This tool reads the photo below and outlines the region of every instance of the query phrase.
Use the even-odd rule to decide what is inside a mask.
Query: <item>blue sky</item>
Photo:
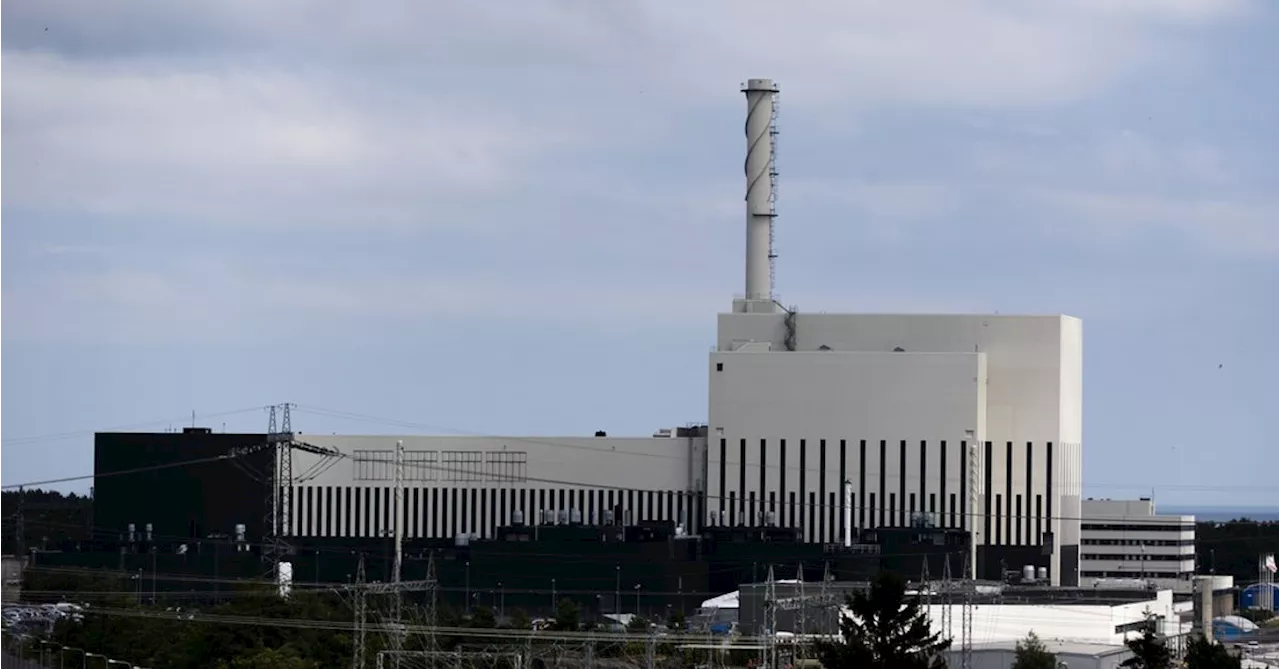
[[[1075,0],[908,3],[712,1],[697,3],[496,2],[268,2],[177,3],[134,0],[98,5],[51,0],[5,6],[3,29],[3,383],[4,484],[91,472],[91,430],[131,424],[178,425],[193,411],[215,429],[263,430],[261,409],[204,419],[200,415],[296,401],[295,428],[305,432],[541,434],[640,434],[706,417],[705,357],[714,339],[715,316],[742,287],[744,102],[737,86],[748,77],[773,77],[782,85],[777,287],[782,298],[809,311],[1068,313],[1085,319],[1087,495],[1145,495],[1176,504],[1277,504],[1277,5],[1223,0]],[[341,418],[335,410],[391,420]]]

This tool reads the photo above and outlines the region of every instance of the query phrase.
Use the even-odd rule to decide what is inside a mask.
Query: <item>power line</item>
[[[49,441],[58,441],[86,435],[91,436],[100,432],[115,432],[132,430],[163,425],[182,424],[193,419],[192,414],[187,414],[181,417],[149,421],[96,429],[86,429],[40,435],[34,435],[6,438],[0,441],[5,445],[23,445]],[[262,406],[251,407],[207,414],[195,414],[196,419],[207,419],[223,417],[262,410]]]

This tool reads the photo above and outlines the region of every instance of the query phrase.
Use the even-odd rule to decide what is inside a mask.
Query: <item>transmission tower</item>
[[[437,609],[438,584],[434,551],[429,556],[426,580],[427,584],[426,611],[426,623],[429,627],[427,634],[427,651],[437,651],[435,628],[438,624]]]
[[[766,637],[763,648],[762,669],[776,669],[776,648],[777,600],[776,585],[773,566],[769,565],[765,594],[765,620],[763,633]]]
[[[941,628],[946,639],[954,639],[954,633],[952,629],[952,621],[953,598],[951,595],[953,591],[949,553],[944,553],[944,560],[940,601],[942,605],[941,618]]]
[[[365,584],[366,580],[365,561],[363,553],[361,553],[358,562],[355,586],[353,595],[354,603],[354,631],[352,669],[363,669],[363,663],[365,652],[367,607]]]
[[[804,635],[808,632],[807,617],[807,610],[810,604],[806,596],[803,563],[800,563],[797,568],[797,577],[799,592],[799,609],[798,622],[795,640],[795,656],[793,664],[798,664],[799,660],[803,659]]]
[[[971,581],[964,584],[963,592],[961,646],[961,669],[972,669],[973,626],[975,583]],[[964,572],[968,573],[970,569],[969,559],[966,555]]]
[[[830,591],[830,584],[833,579],[830,569],[830,562],[824,562],[824,572],[820,590],[820,597],[823,609],[823,634],[831,634],[833,629],[831,615],[833,610],[837,613],[834,633],[839,633],[839,607],[837,602],[833,598]]]
[[[931,611],[933,589],[930,577],[928,561],[928,556],[925,556],[923,560],[920,584],[918,590],[923,592],[923,597],[922,597],[926,612]]]
[[[279,560],[290,552],[285,538],[291,526],[293,479],[293,465],[292,461],[293,439],[290,414],[292,405],[288,403],[268,407],[268,425],[265,445],[272,455],[272,471],[267,478],[271,488],[267,498],[267,512],[264,521],[266,529],[262,558],[272,566],[273,575]]]

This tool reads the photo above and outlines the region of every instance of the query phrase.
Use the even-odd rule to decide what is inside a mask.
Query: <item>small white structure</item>
[[[291,594],[293,579],[293,570],[291,562],[279,562],[277,565],[277,577],[278,591],[281,598],[288,598]]]
[[[1043,641],[1047,650],[1055,655],[1060,669],[1115,669],[1131,655],[1127,648],[1120,646],[1048,640]],[[1010,669],[1016,658],[1016,641],[975,644],[972,653],[972,669]],[[958,648],[954,648],[946,654],[949,666],[960,666],[960,653]]]
[[[1109,583],[1137,579],[1158,588],[1169,588],[1180,593],[1192,593],[1196,563],[1195,548],[1195,517],[1187,515],[1156,515],[1154,501],[1141,497],[1137,500],[1087,499],[1082,502],[1080,577],[1082,586],[1106,587]]]
[[[1022,640],[1033,630],[1046,643],[1050,641],[1118,646],[1141,632],[1148,619],[1148,613],[1156,617],[1160,634],[1174,635],[1179,632],[1178,616],[1174,609],[1173,594],[1170,590],[1152,592],[1152,599],[1122,604],[1056,602],[1041,604],[1006,603],[996,604],[975,604],[973,628],[974,644],[991,644],[1012,643]],[[962,633],[960,604],[951,604],[952,630],[941,629],[943,604],[930,606],[929,611],[934,631],[959,639]]]

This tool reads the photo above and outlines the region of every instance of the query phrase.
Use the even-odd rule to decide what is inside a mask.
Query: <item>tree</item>
[[[491,629],[496,627],[496,618],[494,612],[490,608],[481,606],[476,608],[473,612],[468,626],[473,628],[482,629]]]
[[[574,601],[567,599],[562,599],[557,602],[556,613],[556,621],[553,627],[557,631],[570,631],[575,632],[579,630],[580,626],[581,611],[579,606]]]
[[[1057,669],[1057,657],[1049,651],[1034,632],[1030,631],[1025,639],[1017,643],[1015,650],[1015,660],[1011,669]]]
[[[826,669],[940,669],[946,666],[942,653],[951,646],[951,639],[941,639],[941,633],[931,633],[927,612],[923,611],[918,597],[907,598],[905,581],[890,572],[883,572],[872,584],[869,594],[855,593],[846,599],[850,614],[841,619],[840,630],[843,642],[820,642],[817,647],[818,658]]]
[[[1163,639],[1155,634],[1153,626],[1149,625],[1143,632],[1142,636],[1126,641],[1126,645],[1134,655],[1122,662],[1120,666],[1132,669],[1169,669],[1173,666],[1171,654]]]
[[[1219,643],[1209,641],[1203,637],[1197,637],[1189,643],[1185,660],[1188,669],[1241,669],[1242,665],[1241,658]]]

